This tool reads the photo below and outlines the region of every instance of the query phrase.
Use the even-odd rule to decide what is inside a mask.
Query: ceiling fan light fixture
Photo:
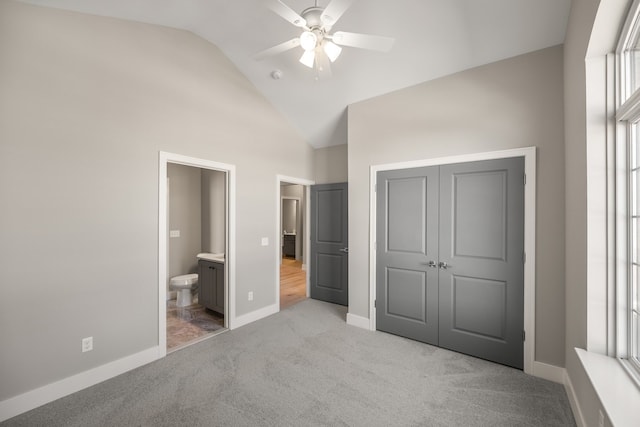
[[[315,52],[312,48],[311,50],[306,50],[300,59],[299,62],[310,68],[313,68],[314,63],[315,59]]]
[[[331,62],[335,62],[335,61],[339,56],[341,54],[342,48],[330,41],[325,39],[323,46],[324,51]]]
[[[306,31],[301,34],[300,38],[300,45],[305,51],[309,51],[315,49],[317,42],[317,35],[310,31]]]

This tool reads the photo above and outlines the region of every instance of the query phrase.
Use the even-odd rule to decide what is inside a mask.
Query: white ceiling
[[[346,47],[332,67],[333,77],[325,80],[316,80],[314,71],[297,62],[303,50],[299,48],[259,61],[252,58],[255,53],[298,36],[301,31],[267,8],[264,1],[256,0],[24,0],[28,3],[185,29],[205,38],[220,48],[237,67],[292,124],[309,143],[318,148],[347,143],[346,108],[349,104],[476,66],[563,43],[571,0],[358,0],[348,9],[332,30],[392,36],[397,40],[389,54]],[[314,4],[315,0],[282,0],[298,13]],[[278,80],[271,79],[271,71],[282,70],[283,77]],[[318,5],[324,8],[330,0],[319,0]]]

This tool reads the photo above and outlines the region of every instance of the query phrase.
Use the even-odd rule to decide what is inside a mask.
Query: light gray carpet
[[[345,324],[346,308],[311,300],[306,300],[273,316],[173,353],[163,359],[16,417],[3,424],[10,426],[341,426],[575,426],[563,386],[526,375],[520,371],[381,332],[371,332]]]

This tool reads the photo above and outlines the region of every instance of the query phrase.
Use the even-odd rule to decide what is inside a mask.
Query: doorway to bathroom
[[[233,320],[234,235],[234,219],[233,198],[235,189],[234,180],[234,166],[168,153],[160,152],[159,187],[159,345],[164,354],[180,349],[228,330]]]
[[[278,301],[280,309],[285,309],[307,298],[309,294],[307,266],[309,235],[308,231],[309,217],[309,188],[313,182],[301,179],[278,176],[278,222],[276,230],[279,237],[279,243],[277,253],[277,288]]]

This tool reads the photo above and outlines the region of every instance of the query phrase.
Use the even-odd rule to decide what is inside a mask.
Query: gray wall
[[[348,155],[347,144],[343,144],[317,149],[315,151],[315,180],[316,184],[335,183],[347,182],[348,178]]]
[[[219,171],[201,169],[202,211],[202,244],[201,251],[211,253],[225,253],[226,243],[226,173]]]
[[[178,230],[181,236],[169,238],[169,256],[168,260],[169,270],[168,281],[171,277],[191,273],[197,273],[197,261],[196,256],[201,250],[202,245],[201,210],[201,170],[197,168],[174,164],[169,164],[167,170],[169,181],[169,230]]]
[[[0,401],[158,345],[158,152],[165,151],[237,165],[237,315],[242,315],[276,303],[274,255],[277,189],[274,184],[277,174],[313,179],[313,150],[215,46],[186,31],[38,7],[5,0],[0,0],[0,188],[3,204],[0,216],[0,286],[3,294],[0,300]],[[94,336],[94,351],[80,353],[82,337]],[[261,247],[261,237],[269,237],[270,246]],[[254,291],[254,301],[247,301],[247,291]]]
[[[369,281],[369,223],[363,219],[369,218],[369,169],[372,165],[532,146],[538,146],[537,207],[536,360],[558,366],[564,365],[564,234],[563,63],[563,49],[558,46],[476,68],[358,103],[349,107],[349,135],[348,154],[350,267],[349,272],[349,312],[359,316],[368,317]]]
[[[297,219],[298,201],[294,199],[283,199],[282,204],[282,224],[283,232],[291,233],[296,231],[297,227]]]

